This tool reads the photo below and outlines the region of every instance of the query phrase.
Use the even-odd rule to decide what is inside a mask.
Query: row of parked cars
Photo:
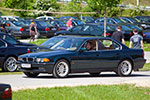
[[[45,42],[39,46],[32,44],[27,43],[23,43],[15,39],[11,33],[11,35],[3,33],[1,33],[0,36],[1,37],[0,40],[0,53],[1,55],[0,59],[1,59],[0,65],[1,65],[3,71],[12,71],[10,72],[16,71],[17,67],[16,61],[18,60],[18,56],[23,54],[28,53],[35,52],[43,50],[48,50],[54,45],[58,42],[62,40],[62,38],[52,38],[49,40]],[[82,24],[75,26],[71,29],[69,30],[59,31],[54,33],[54,35],[67,35],[71,34],[72,35],[91,36],[102,36],[103,34],[104,27],[102,23],[89,23],[85,24]],[[130,28],[131,26],[135,26],[133,24],[125,23],[127,24],[123,23],[125,24],[120,24],[118,25],[121,25],[126,39],[130,39],[129,38],[132,34],[131,35],[132,30]],[[111,35],[115,30],[118,24],[110,24],[106,23],[108,24],[106,30],[107,28],[107,32],[106,34],[107,36],[111,36]],[[46,22],[48,21],[39,20],[35,20],[35,23],[40,23],[40,26],[42,23],[46,23],[42,26],[50,25]],[[139,30],[144,37],[143,32],[144,31],[140,27],[136,26],[138,28],[142,30]],[[15,20],[16,23],[20,21],[21,20]],[[29,22],[27,23],[30,23],[30,20],[28,19]],[[130,25],[130,27],[129,27],[126,25]],[[8,21],[8,22],[12,22],[10,21],[12,20]],[[29,28],[25,29],[28,30],[28,29]],[[22,25],[17,25],[20,26]],[[53,19],[52,21],[54,21]],[[10,23],[6,23],[8,24]],[[25,27],[24,25],[23,27]],[[97,44],[96,42],[95,44]],[[26,20],[27,22],[27,19]],[[9,25],[8,26],[9,28]]]
[[[82,19],[82,21],[75,17],[71,17],[74,19],[72,20],[73,28],[69,30],[67,30],[67,28],[66,23],[71,16],[66,16],[58,18],[54,17],[44,16],[40,16],[42,17],[37,17],[34,21],[40,34],[40,36],[53,37],[51,36],[60,35],[72,35],[91,36],[103,36],[104,34],[104,17],[94,19],[91,17],[84,16],[80,19]],[[150,42],[150,20],[149,22],[150,16],[137,16],[135,17],[120,17],[110,18],[106,18],[107,24],[106,30],[106,34],[107,36],[111,36],[116,29],[116,28],[118,25],[122,26],[122,32],[124,33],[125,37],[125,39],[129,40],[129,38],[133,35],[132,31],[135,27],[139,32],[139,34],[141,34],[146,42]],[[27,18],[26,19],[22,19],[18,17],[5,16],[1,16],[0,21],[1,19],[1,23],[7,23],[6,28],[9,33],[13,36],[17,37],[26,38],[30,36],[29,33],[29,24],[31,23],[31,19]]]

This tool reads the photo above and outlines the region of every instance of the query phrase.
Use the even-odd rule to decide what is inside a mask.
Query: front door
[[[0,40],[0,66],[4,65],[3,64],[4,59],[5,57],[5,53],[7,49],[5,43],[4,42]]]

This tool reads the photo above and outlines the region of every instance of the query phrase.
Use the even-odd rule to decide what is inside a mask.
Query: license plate
[[[21,67],[24,68],[31,68],[31,64],[21,64]]]
[[[26,29],[26,31],[29,31],[29,29]]]
[[[52,30],[56,30],[56,28],[52,28]]]

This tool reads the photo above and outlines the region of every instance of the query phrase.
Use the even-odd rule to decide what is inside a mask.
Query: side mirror
[[[81,47],[80,52],[82,52],[86,51],[86,48],[82,48]]]

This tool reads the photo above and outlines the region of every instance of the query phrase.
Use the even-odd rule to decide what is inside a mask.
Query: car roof
[[[55,36],[58,37],[70,38],[83,39],[113,39],[109,37],[96,37],[92,36],[94,37],[90,36],[91,37],[85,36],[80,36],[68,35],[65,35],[61,36]]]

